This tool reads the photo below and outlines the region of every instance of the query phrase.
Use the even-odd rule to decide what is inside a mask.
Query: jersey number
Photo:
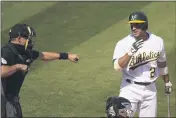
[[[152,80],[155,75],[155,69],[156,68],[152,67],[150,69],[150,77]]]

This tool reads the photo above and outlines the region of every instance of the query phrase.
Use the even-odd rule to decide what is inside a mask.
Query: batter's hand
[[[172,84],[169,80],[169,82],[165,83],[165,92],[166,94],[170,94],[172,91]]]
[[[135,54],[138,50],[139,49],[141,48],[144,41],[143,40],[143,39],[139,40],[138,40],[133,43],[128,53],[129,56],[131,56]]]
[[[79,61],[79,58],[77,54],[70,54],[69,52],[68,57],[68,59],[73,62],[76,63]]]

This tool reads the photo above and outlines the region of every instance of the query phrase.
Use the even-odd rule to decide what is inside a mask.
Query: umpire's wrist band
[[[68,59],[68,53],[62,52],[64,53],[58,53],[60,54],[59,59],[64,59],[62,60],[67,59]]]

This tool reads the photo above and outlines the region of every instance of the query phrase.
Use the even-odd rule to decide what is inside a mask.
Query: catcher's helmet
[[[109,97],[106,102],[106,110],[107,118],[114,118],[125,117],[123,118],[130,117],[132,114],[131,105],[130,101],[122,97],[114,96],[113,97]]]
[[[138,24],[138,27],[144,30],[147,30],[148,28],[148,19],[146,15],[144,14],[146,13],[141,12],[137,11],[139,12],[134,12],[130,14],[129,18],[129,22],[127,22],[131,24],[134,23]]]

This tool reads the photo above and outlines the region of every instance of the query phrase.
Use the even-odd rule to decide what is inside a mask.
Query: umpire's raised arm
[[[67,59],[71,61],[76,63],[77,61],[78,63],[79,58],[77,54],[73,54],[64,52],[60,53],[52,52],[41,52],[40,54],[40,58],[45,61],[58,60],[56,59],[63,60],[67,60]]]

